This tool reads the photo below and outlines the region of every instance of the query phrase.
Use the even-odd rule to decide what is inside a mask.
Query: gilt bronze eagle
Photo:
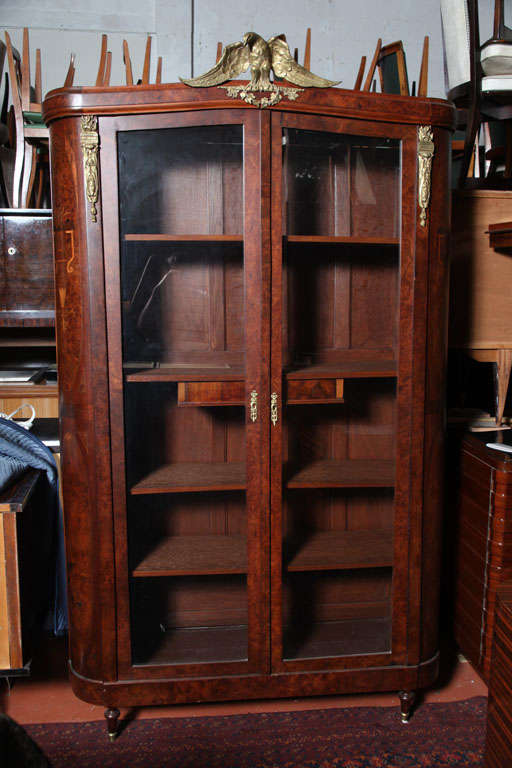
[[[239,95],[244,101],[261,106],[270,106],[280,101],[283,95],[295,100],[303,87],[324,87],[336,86],[338,82],[327,80],[312,73],[297,63],[291,54],[284,34],[272,37],[267,41],[254,32],[248,32],[243,36],[242,41],[227,45],[221,58],[215,66],[199,77],[189,79],[179,78],[187,85],[194,87],[206,87],[220,85],[236,77],[251,68],[251,80],[249,84],[227,87],[229,95],[235,96]],[[270,80],[271,69],[277,78],[286,80],[302,88],[290,88],[277,84]],[[254,95],[255,92],[267,92],[271,95],[258,101]]]

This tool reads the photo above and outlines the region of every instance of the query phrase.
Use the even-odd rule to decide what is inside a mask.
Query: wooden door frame
[[[115,552],[118,677],[138,680],[176,677],[237,675],[267,672],[269,635],[268,630],[268,468],[269,464],[268,403],[265,394],[268,390],[269,326],[268,298],[270,273],[268,239],[269,169],[265,146],[261,139],[261,130],[267,116],[255,110],[226,109],[213,112],[208,110],[179,112],[164,114],[99,117],[100,155],[106,302],[107,341],[109,352],[109,381],[113,507]],[[124,448],[123,391],[119,263],[120,257],[116,134],[121,131],[127,131],[206,126],[211,125],[244,125],[244,276],[246,331],[246,403],[253,388],[258,392],[259,419],[253,424],[246,406],[247,476],[246,494],[248,559],[247,592],[249,623],[247,661],[213,662],[199,664],[131,665],[130,613]]]
[[[282,131],[284,127],[366,136],[398,139],[401,143],[401,188],[400,209],[401,217],[398,364],[396,414],[401,416],[396,432],[397,439],[394,532],[394,550],[391,649],[389,653],[314,659],[283,660],[282,633],[282,526],[283,522],[282,455],[282,419],[271,431],[270,459],[271,463],[271,655],[272,673],[371,667],[417,663],[420,657],[416,641],[420,632],[421,572],[421,539],[423,476],[423,407],[425,383],[425,361],[426,285],[428,249],[416,248],[417,228],[416,178],[417,170],[417,126],[370,122],[331,116],[309,116],[275,111],[272,117],[272,308],[271,331],[271,391],[277,393],[281,416],[282,390],[282,266],[283,252],[282,209],[283,192],[282,175]]]

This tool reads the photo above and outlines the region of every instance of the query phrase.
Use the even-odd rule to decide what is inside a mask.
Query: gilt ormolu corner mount
[[[431,191],[431,180],[432,162],[435,149],[434,144],[432,127],[428,125],[418,127],[418,203],[421,210],[420,217],[420,225],[425,228],[427,217],[427,210],[429,206]]]
[[[179,78],[187,85],[194,87],[220,86],[225,88],[230,97],[239,97],[245,102],[262,108],[275,105],[284,98],[295,101],[304,88],[311,87],[325,88],[337,85],[339,81],[331,81],[314,74],[296,62],[291,53],[284,34],[275,36],[266,41],[255,32],[247,32],[241,41],[227,45],[221,58],[215,66],[199,77],[190,79]],[[251,81],[247,84],[224,86],[220,85],[243,73],[250,68],[251,72]],[[271,70],[277,78],[284,79],[300,87],[294,88],[277,84],[269,79]],[[258,98],[256,93],[265,94]]]

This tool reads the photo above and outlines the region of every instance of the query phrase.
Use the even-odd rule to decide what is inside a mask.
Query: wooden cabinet
[[[32,647],[41,617],[41,611],[45,609],[51,589],[51,577],[47,555],[49,547],[44,545],[48,542],[48,519],[44,512],[44,493],[42,489],[41,471],[29,468],[20,478],[0,493],[0,676],[29,675]]]
[[[512,583],[505,579],[496,590],[495,614],[496,613],[495,629],[492,642],[492,661],[489,672],[489,688],[484,766],[486,768],[506,768],[512,764],[512,725],[510,703],[512,693],[511,678],[512,661],[510,640],[512,629]]]
[[[485,432],[466,435],[462,443],[460,466],[460,477],[456,520],[455,587],[455,638],[462,652],[477,670],[488,685],[491,672],[491,654],[496,618],[496,605],[498,589],[512,578],[512,550],[510,539],[512,524],[512,454],[486,447],[487,442],[510,444],[508,432]]]
[[[58,392],[55,380],[56,376],[55,325],[55,296],[54,285],[51,211],[34,209],[0,209],[0,251],[2,263],[2,275],[0,287],[0,412],[10,413],[23,404],[30,403],[34,406],[37,416],[43,418],[56,418],[58,414]],[[36,383],[26,384],[16,380],[12,372],[25,373],[27,379],[33,374]],[[26,409],[18,415],[26,418],[30,416],[30,411]]]
[[[224,90],[169,85],[149,88],[58,90],[48,96],[44,110],[51,132],[64,487],[67,531],[72,684],[79,697],[108,706],[109,729],[114,732],[117,705],[401,689],[402,715],[407,718],[412,690],[430,684],[437,674],[437,623],[449,196],[447,171],[453,111],[445,102],[336,90],[305,90],[296,101],[261,110],[227,97]],[[420,160],[420,126],[431,126],[435,150],[431,174]]]

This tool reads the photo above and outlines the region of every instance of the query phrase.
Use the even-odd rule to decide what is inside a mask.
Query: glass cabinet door
[[[178,674],[246,668],[259,668],[263,652],[260,612],[265,598],[259,589],[260,476],[249,467],[248,454],[262,451],[258,420],[252,420],[261,390],[261,351],[256,344],[248,350],[248,324],[259,322],[250,307],[259,305],[260,284],[246,281],[247,270],[261,259],[258,242],[246,243],[246,189],[259,181],[248,178],[246,163],[255,149],[245,136],[254,118],[234,123],[218,112],[213,116],[121,118],[104,121],[101,142],[114,142],[118,165],[113,174],[102,168],[104,196],[118,201],[118,208],[109,212],[105,225],[106,269],[117,289],[108,298],[108,326],[111,368],[114,498],[117,542],[126,540],[125,550],[117,543],[120,652],[124,671],[143,676],[162,674],[161,665],[174,667]]]
[[[394,127],[390,136],[375,136],[375,130],[358,123],[358,130],[335,120],[275,115],[273,125],[273,147],[282,146],[281,162],[273,161],[273,188],[277,197],[274,209],[280,211],[282,233],[273,240],[272,394],[274,409],[271,433],[273,486],[272,581],[272,609],[280,633],[273,644],[273,669],[325,666],[383,663],[401,629],[394,622],[393,605],[400,601],[406,588],[406,565],[398,563],[395,554],[401,544],[395,537],[404,510],[397,510],[397,437],[400,426],[398,371],[400,336],[402,192],[402,145]]]

